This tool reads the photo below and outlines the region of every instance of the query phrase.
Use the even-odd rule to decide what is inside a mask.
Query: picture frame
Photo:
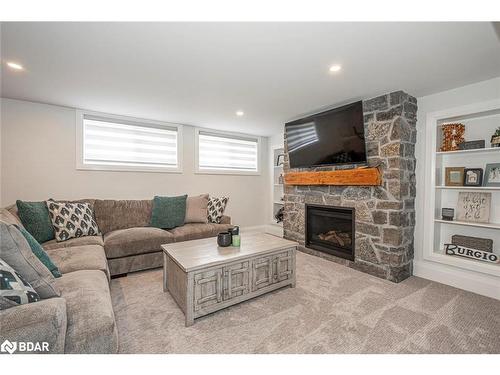
[[[466,168],[464,171],[464,181],[463,185],[466,186],[482,186],[483,178],[483,169],[481,168]]]
[[[492,193],[474,192],[459,192],[457,204],[457,221],[472,222],[488,223],[490,218],[491,197]]]
[[[486,169],[484,175],[483,181],[483,186],[488,187],[500,187],[500,163],[490,163],[486,165]]]
[[[445,170],[445,185],[448,186],[463,186],[464,178],[464,174],[465,168],[463,167],[446,167]]]

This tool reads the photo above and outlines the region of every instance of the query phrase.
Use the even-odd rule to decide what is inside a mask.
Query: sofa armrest
[[[223,215],[221,219],[220,224],[231,224],[231,217],[229,216]]]
[[[64,353],[65,340],[67,324],[66,306],[66,302],[64,298],[51,298],[35,302],[16,306],[0,311],[0,343],[6,340],[20,342],[30,342],[37,343],[48,342],[48,353]]]

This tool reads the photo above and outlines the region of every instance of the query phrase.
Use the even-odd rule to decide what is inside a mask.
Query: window
[[[111,115],[105,115],[79,111],[77,115],[78,133],[77,146],[79,150],[79,156],[77,162],[77,169],[131,170],[136,171],[156,171],[181,172],[181,146],[181,127],[176,125]]]
[[[197,129],[196,131],[197,173],[214,173],[237,174],[260,174],[259,165],[260,139],[259,137]]]

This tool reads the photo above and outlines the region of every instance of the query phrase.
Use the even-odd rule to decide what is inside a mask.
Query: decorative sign
[[[460,221],[479,222],[488,223],[489,222],[491,199],[491,193],[469,192],[460,192],[459,194],[457,206],[457,220]]]
[[[474,141],[469,141],[463,142],[458,145],[459,150],[481,149],[484,148],[485,148],[485,140],[476,140]]]
[[[500,261],[499,256],[491,252],[487,252],[475,249],[471,249],[466,247],[459,246],[454,244],[445,244],[445,251],[447,255],[466,257],[467,258],[483,261],[491,263],[499,263]]]
[[[444,220],[453,221],[454,215],[454,209],[452,208],[442,208],[442,219]]]

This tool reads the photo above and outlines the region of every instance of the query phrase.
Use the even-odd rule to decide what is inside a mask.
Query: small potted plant
[[[500,127],[498,127],[493,135],[492,134],[491,141],[491,147],[500,147]]]

